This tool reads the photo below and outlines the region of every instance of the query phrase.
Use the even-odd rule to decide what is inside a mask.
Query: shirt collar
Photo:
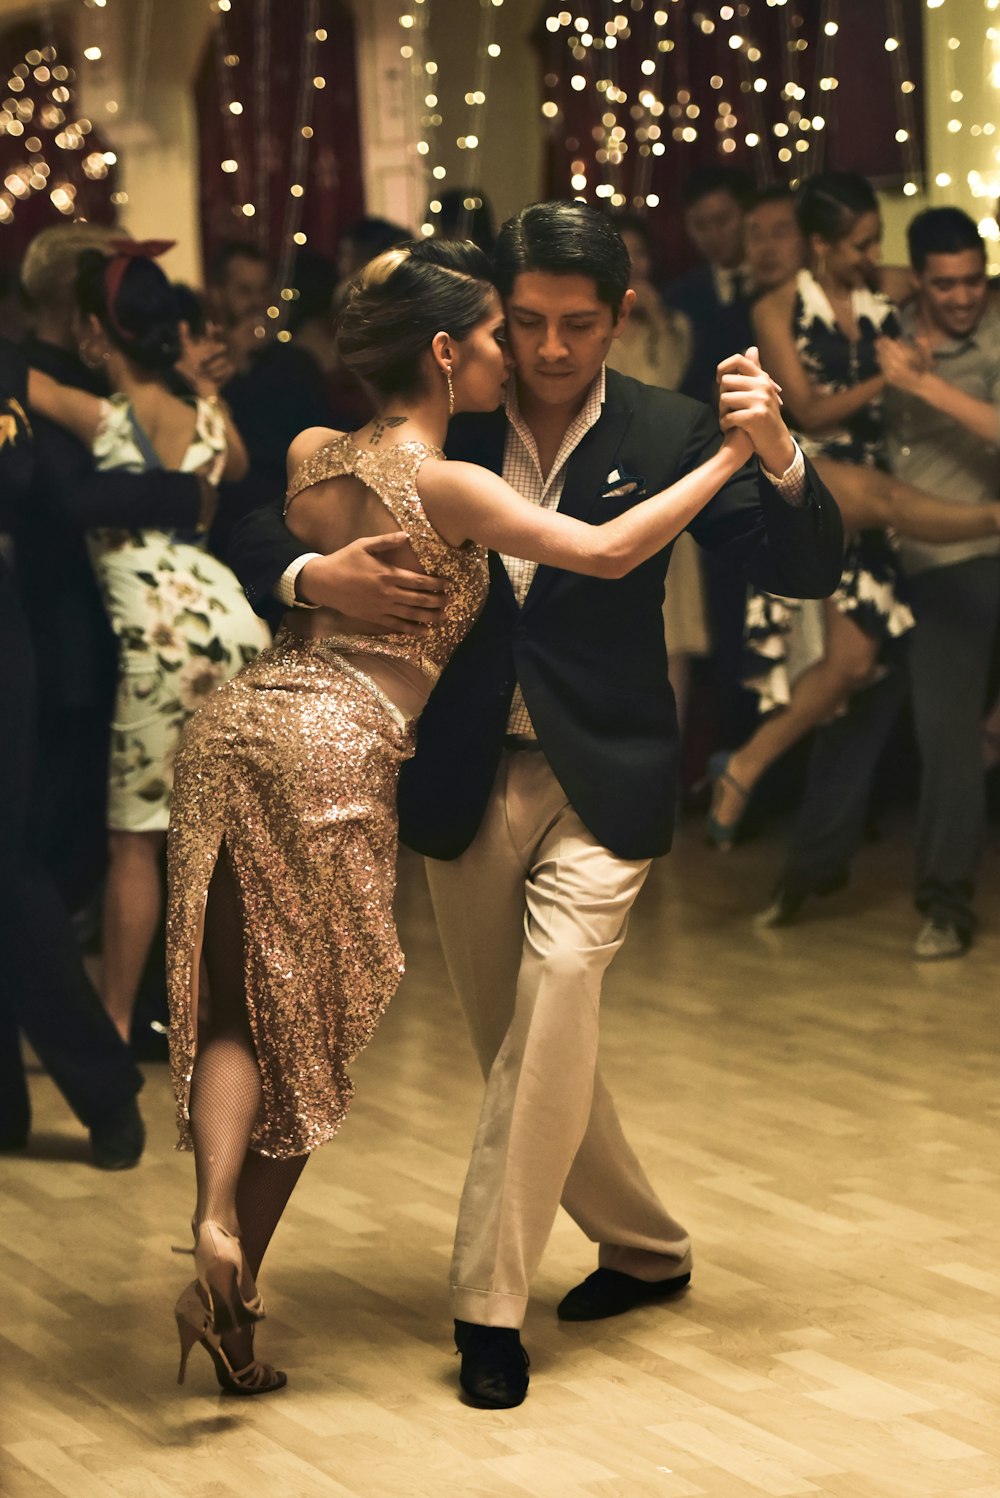
[[[751,284],[751,280],[747,266],[742,263],[735,267],[727,268],[713,264],[711,267],[718,298],[722,303],[727,304],[733,300],[735,285],[738,277],[741,289],[745,291]]]
[[[931,349],[932,358],[942,357],[947,358],[972,349],[978,350],[982,347],[981,332],[991,316],[991,309],[988,305],[981,319],[971,332],[958,339],[946,336],[934,344]],[[916,307],[911,305],[904,308],[900,316],[900,328],[906,336],[912,338],[919,330],[919,315]]]
[[[600,419],[606,394],[606,367],[603,363],[588,391],[581,409],[568,425],[551,469],[546,477],[542,476],[536,441],[519,408],[516,380],[509,381],[505,402],[505,409],[510,431],[514,432],[535,466],[544,493],[548,493],[554,484],[561,483],[560,476],[571,455],[583,437]]]
[[[606,365],[602,364],[600,369],[588,391],[581,409],[569,424],[572,429],[579,424],[581,432],[587,430],[596,423],[600,416],[606,396]],[[515,377],[508,382],[505,398],[505,413],[510,423],[520,430],[526,426],[519,405],[517,391],[517,381]]]

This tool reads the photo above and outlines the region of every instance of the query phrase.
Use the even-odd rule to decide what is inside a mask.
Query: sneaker
[[[968,950],[969,940],[959,930],[955,923],[943,917],[930,917],[924,924],[916,937],[913,949],[913,955],[916,960],[927,961],[950,959],[962,956]]]
[[[113,1109],[90,1128],[91,1155],[93,1164],[99,1169],[113,1171],[133,1168],[141,1157],[145,1143],[145,1129],[135,1095]]]

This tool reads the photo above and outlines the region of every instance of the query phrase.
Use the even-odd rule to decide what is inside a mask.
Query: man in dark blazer
[[[753,342],[750,318],[750,272],[745,262],[744,217],[754,197],[753,183],[742,171],[722,165],[696,168],[682,188],[685,229],[702,262],[665,285],[662,295],[666,303],[684,313],[691,321],[693,338],[692,357],[681,387],[682,392],[709,404],[714,401],[716,370],[719,362]]]
[[[680,390],[694,399],[715,405],[716,368],[724,359],[754,343],[751,321],[751,274],[745,258],[745,218],[754,193],[752,180],[741,170],[722,164],[696,167],[682,187],[685,231],[702,262],[664,286],[662,296],[667,305],[681,311],[690,321],[692,333],[691,358]],[[747,582],[739,567],[724,557],[709,553],[704,560],[712,643],[712,674],[719,735],[723,743],[743,743],[756,726],[757,700],[743,685],[743,640]]]
[[[596,1062],[602,974],[623,940],[627,914],[654,857],[671,846],[678,729],[667,674],[661,610],[669,547],[621,580],[599,580],[491,555],[491,589],[483,613],[443,674],[421,719],[416,757],[405,767],[400,789],[401,836],[429,857],[428,878],[449,971],[467,1015],[487,1086],[457,1227],[452,1290],[463,1390],[478,1404],[505,1408],[520,1403],[527,1390],[527,1359],[518,1338],[531,1282],[560,1201],[599,1248],[599,1269],[560,1303],[563,1319],[598,1319],[678,1292],[690,1279],[689,1236],[663,1207],[626,1143]],[[685,397],[647,387],[605,369],[604,358],[630,307],[628,255],[608,218],[579,202],[527,207],[499,231],[496,268],[516,370],[504,412],[455,420],[448,452],[499,471],[527,498],[597,524],[672,482],[719,446],[719,427],[711,412]],[[825,596],[839,580],[842,533],[838,510],[783,427],[772,385],[753,358],[736,356],[722,370],[722,423],[746,431],[771,479],[752,460],[709,503],[689,528],[701,544],[739,558],[759,585],[788,595]],[[336,558],[304,557],[272,511],[245,521],[230,557],[253,599],[276,589],[285,600],[361,609],[359,617],[385,616],[383,594],[373,585],[367,610],[357,586],[358,552],[345,558],[339,595]],[[404,591],[407,580],[393,575],[385,586]]]
[[[136,1098],[144,1080],[86,974],[67,910],[39,856],[30,816],[33,784],[37,771],[35,664],[33,647],[16,594],[11,538],[20,510],[31,491],[35,452],[31,428],[26,414],[28,368],[20,351],[0,338],[0,699],[5,713],[0,739],[0,952],[4,953],[0,982],[0,1151],[25,1148],[30,1130],[31,1106],[21,1048],[22,1033],[78,1118],[89,1131],[93,1163],[103,1169],[123,1169],[138,1163],[146,1137]]]

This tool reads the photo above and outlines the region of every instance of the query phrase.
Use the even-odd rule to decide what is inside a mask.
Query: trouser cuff
[[[451,1286],[451,1310],[454,1318],[479,1325],[519,1329],[523,1324],[527,1307],[527,1297],[511,1293],[477,1290],[466,1287]]]

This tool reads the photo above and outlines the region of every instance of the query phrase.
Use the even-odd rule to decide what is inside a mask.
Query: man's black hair
[[[754,183],[750,176],[738,168],[721,165],[707,165],[694,169],[687,178],[681,192],[682,201],[686,207],[690,207],[708,195],[725,191],[745,210],[749,207],[754,197]]]
[[[652,258],[655,250],[655,244],[651,226],[649,220],[637,213],[626,210],[612,210],[609,215],[620,233],[630,232],[636,235],[642,243],[648,255]]]
[[[268,257],[262,250],[249,242],[232,240],[222,243],[215,251],[210,259],[207,272],[207,285],[220,286],[225,280],[232,261],[240,258],[247,259],[259,264],[270,265]]]
[[[911,264],[915,271],[922,272],[930,255],[939,254],[955,254],[971,249],[977,250],[986,259],[986,251],[977,224],[967,213],[956,207],[936,207],[927,209],[916,215],[907,227],[907,239]]]
[[[576,274],[595,280],[598,296],[617,315],[630,281],[631,267],[628,251],[616,227],[605,212],[576,200],[558,200],[528,205],[503,224],[499,230],[494,257],[496,283],[503,297],[508,296],[519,273],[533,270],[556,274]]]
[[[341,242],[350,241],[355,248],[358,264],[363,264],[390,249],[408,243],[413,237],[412,231],[401,225],[377,216],[366,216],[345,227],[341,235]]]
[[[787,203],[795,208],[797,204],[797,197],[795,192],[789,185],[781,183],[772,183],[757,190],[748,206],[748,211],[751,211],[757,207],[768,203],[777,202]]]

